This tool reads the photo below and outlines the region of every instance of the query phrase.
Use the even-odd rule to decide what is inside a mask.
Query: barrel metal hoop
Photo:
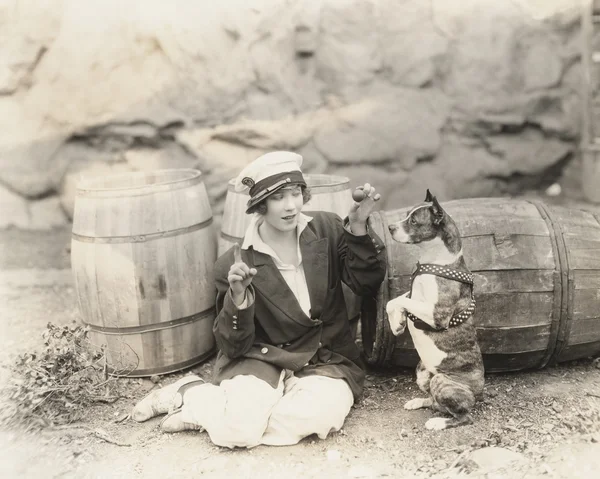
[[[84,323],[89,327],[91,331],[112,335],[125,335],[152,332],[173,328],[196,322],[210,317],[216,314],[216,307],[211,307],[211,308],[195,314],[165,322],[148,324],[144,325],[136,326],[110,327]]]
[[[553,253],[556,260],[553,317],[551,325],[548,348],[541,362],[540,367],[555,363],[569,335],[570,328],[569,313],[571,296],[570,291],[572,284],[572,279],[569,274],[569,266],[568,255],[563,232],[560,224],[549,207],[543,203],[532,199],[527,201],[535,206],[546,223],[549,230]]]
[[[223,239],[229,242],[233,243],[237,243],[241,245],[243,238],[233,236],[221,231],[220,236]]]
[[[108,373],[114,376],[131,377],[143,377],[155,375],[161,375],[182,370],[198,364],[207,359],[216,352],[216,348],[214,347],[208,351],[200,355],[184,361],[166,366],[153,368],[138,369],[125,373],[110,367],[108,367]]]
[[[212,224],[213,220],[212,215],[210,218],[200,223],[185,227],[161,232],[146,234],[120,236],[98,237],[76,234],[78,233],[72,233],[72,239],[76,240],[80,242],[89,243],[115,244],[116,243],[139,243],[176,236],[202,229]]]
[[[322,192],[318,190],[326,189],[325,193],[329,194],[331,193],[335,193],[348,190],[349,192],[349,181],[338,184],[332,184],[312,185],[308,185],[308,189],[314,194],[321,194]]]

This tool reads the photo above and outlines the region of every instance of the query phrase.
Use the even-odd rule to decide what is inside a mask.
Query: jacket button
[[[233,319],[238,319],[237,316],[238,315],[233,315]]]
[[[262,355],[263,354],[266,354],[268,352],[268,348],[267,347],[263,347],[261,350]]]
[[[322,348],[322,346],[323,346],[321,342],[318,343],[318,348]]]

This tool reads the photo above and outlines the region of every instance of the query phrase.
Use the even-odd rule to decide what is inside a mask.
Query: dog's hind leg
[[[448,377],[444,374],[437,374],[430,380],[430,390],[433,400],[433,408],[441,412],[452,415],[452,418],[433,418],[427,421],[425,425],[427,429],[440,430],[465,424],[468,424],[472,422],[469,412],[473,407],[476,401],[475,396],[469,387]]]
[[[416,380],[417,384],[422,391],[426,393],[430,393],[430,382],[432,375],[423,365],[422,361],[419,361],[416,370]],[[408,410],[413,410],[421,408],[427,408],[432,406],[433,401],[431,397],[426,398],[415,398],[405,403],[404,408]]]

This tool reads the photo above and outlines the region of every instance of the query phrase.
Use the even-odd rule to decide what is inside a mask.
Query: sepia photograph
[[[0,0],[0,477],[8,479],[156,479],[172,478],[275,479],[594,479],[600,476],[600,0]]]

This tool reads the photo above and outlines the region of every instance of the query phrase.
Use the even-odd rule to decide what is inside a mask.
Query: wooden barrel
[[[180,370],[203,361],[213,353],[215,346],[212,327],[215,316],[215,290],[213,270],[217,252],[216,238],[209,201],[200,172],[192,169],[171,169],[100,177],[79,182],[76,194],[73,222],[71,262],[80,309],[84,322],[90,326],[90,340],[96,346],[105,348],[109,364],[116,375],[147,376]]]
[[[594,144],[582,149],[582,190],[586,198],[591,202],[600,203],[600,145]]]
[[[484,198],[451,201],[441,204],[455,221],[462,235],[465,260],[475,276],[476,309],[474,319],[487,371],[506,371],[543,367],[552,363],[591,356],[600,353],[600,217],[589,212],[549,206],[537,201]],[[388,228],[389,224],[404,218],[408,208],[393,211],[372,213],[370,224],[387,244],[388,274],[376,298],[363,298],[361,318],[363,347],[367,361],[373,365],[414,366],[419,360],[407,330],[397,338],[391,334],[385,311],[386,302],[408,291],[411,273],[418,259],[418,246],[399,244],[391,239]]]
[[[304,178],[311,192],[311,200],[303,206],[303,211],[307,212],[314,211],[323,211],[336,213],[343,218],[347,215],[349,210],[353,203],[349,178],[340,176],[321,174],[305,174]],[[235,191],[235,178],[229,181],[225,203],[218,250],[220,255],[224,253],[236,242],[240,244],[251,219],[251,215],[245,214],[246,206],[249,196]],[[343,285],[349,317],[357,319],[360,313],[360,298],[353,294],[349,288]]]

